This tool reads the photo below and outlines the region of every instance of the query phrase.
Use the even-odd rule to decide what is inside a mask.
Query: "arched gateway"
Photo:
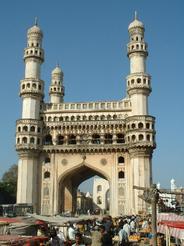
[[[49,89],[50,103],[45,103],[43,99],[44,91],[44,81],[40,79],[40,71],[41,65],[44,60],[44,51],[42,47],[43,32],[36,24],[28,30],[27,47],[24,54],[25,68],[25,78],[20,83],[20,95],[22,99],[22,118],[17,120],[16,135],[16,148],[19,156],[18,173],[17,203],[33,203],[35,212],[47,215],[53,215],[65,211],[75,212],[77,187],[85,180],[95,175],[101,176],[109,181],[110,193],[110,213],[113,217],[123,213],[130,214],[146,210],[146,204],[138,197],[139,191],[133,189],[133,185],[149,187],[152,181],[152,168],[151,164],[152,154],[155,144],[154,118],[148,114],[148,97],[151,91],[151,77],[146,71],[147,44],[144,40],[144,25],[136,18],[129,26],[129,33],[128,56],[130,60],[130,73],[126,78],[127,97],[118,101],[87,102],[77,103],[64,103],[63,73],[58,65],[52,72],[51,84]]]

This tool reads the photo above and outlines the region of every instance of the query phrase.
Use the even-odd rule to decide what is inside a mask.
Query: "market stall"
[[[160,233],[164,234],[166,238],[166,246],[170,246],[171,245],[170,238],[172,237],[178,239],[180,239],[184,244],[184,216],[180,216],[175,214],[163,214],[159,216],[158,217],[158,226],[157,231]]]

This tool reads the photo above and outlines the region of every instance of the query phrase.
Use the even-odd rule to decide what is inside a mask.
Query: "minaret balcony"
[[[127,83],[127,90],[128,92],[134,89],[140,89],[144,90],[143,91],[142,90],[143,94],[145,89],[147,95],[148,92],[148,94],[150,93],[152,89],[151,88],[151,76],[147,74],[141,73],[132,73],[134,74],[130,74],[126,79]]]
[[[135,116],[130,116],[126,118],[126,133],[130,131],[137,131],[141,130],[146,131],[154,131],[155,129],[155,125],[154,127],[155,121],[155,117],[148,115],[133,115]]]
[[[128,57],[131,53],[137,52],[141,52],[144,53],[145,56],[148,56],[147,45],[147,43],[143,42],[137,42],[133,41],[135,42],[130,42],[127,46],[127,53]]]
[[[30,134],[37,135],[42,134],[42,123],[43,125],[42,121],[33,119],[20,119],[16,121],[16,133],[19,134]]]
[[[45,95],[43,94],[44,88],[44,82],[43,80],[35,79],[25,79],[20,81],[20,96],[24,95],[25,94],[37,94],[43,97]]]
[[[44,50],[42,48],[38,47],[27,47],[29,48],[25,48],[24,51],[24,60],[28,58],[35,58],[41,60],[41,62],[44,62]]]

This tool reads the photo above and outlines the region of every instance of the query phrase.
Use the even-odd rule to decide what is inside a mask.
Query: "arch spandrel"
[[[104,172],[104,168],[102,166],[102,169],[95,167],[97,166],[92,165],[87,162],[84,161],[80,163],[73,166],[68,165],[68,166],[65,170],[65,171],[61,173],[58,177],[58,185],[66,178],[70,176],[70,177],[80,172],[82,169],[85,170],[85,169],[89,171],[90,172],[86,173],[86,176],[84,176],[81,178],[81,182],[79,184],[88,179],[96,175],[97,175],[109,181],[110,183],[110,177],[108,173]],[[78,170],[79,172],[77,172]]]

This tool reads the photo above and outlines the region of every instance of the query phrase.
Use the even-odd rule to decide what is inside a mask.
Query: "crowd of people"
[[[50,227],[47,233],[50,239],[47,245],[54,246],[111,246],[115,245],[122,246],[126,246],[130,245],[129,239],[131,235],[137,233],[141,229],[145,227],[149,227],[150,224],[149,219],[142,220],[140,229],[140,222],[141,218],[138,216],[130,216],[115,218],[110,217],[112,216],[108,216],[101,219],[97,219],[81,221],[76,223],[71,223],[71,222],[67,224],[67,230],[64,232],[61,228],[63,227]]]

